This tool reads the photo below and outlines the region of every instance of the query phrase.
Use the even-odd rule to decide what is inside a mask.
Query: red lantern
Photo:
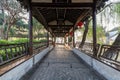
[[[82,28],[83,22],[80,22],[77,24],[78,28]]]
[[[70,35],[73,36],[73,32],[70,32]]]

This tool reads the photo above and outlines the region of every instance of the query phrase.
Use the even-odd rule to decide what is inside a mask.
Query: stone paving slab
[[[26,73],[27,77],[23,76],[25,77],[21,78],[21,80],[106,80],[104,79],[103,79],[99,76],[97,75],[87,66],[70,51],[69,50],[65,50],[65,49],[61,47],[58,47],[56,48],[48,54],[44,60],[42,60],[42,63],[34,70],[34,74],[32,70],[31,74],[29,73],[30,76],[28,78],[28,73],[27,75]]]

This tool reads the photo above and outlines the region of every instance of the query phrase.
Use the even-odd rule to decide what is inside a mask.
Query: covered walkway
[[[28,10],[29,12],[29,39],[27,43],[10,45],[4,45],[8,47],[3,46],[0,48],[5,54],[6,59],[4,61],[1,56],[0,54],[0,60],[2,67],[0,65],[0,80],[106,80],[101,76],[103,76],[108,80],[120,80],[120,70],[118,70],[119,62],[116,60],[120,57],[118,57],[120,54],[120,47],[118,46],[101,45],[97,44],[96,15],[99,11],[100,12],[105,5],[106,0],[18,0],[22,6]],[[92,25],[93,31],[93,43],[84,44],[83,48],[77,47],[76,49],[75,40],[75,35],[74,33],[77,28],[81,25],[82,26],[83,24],[87,26],[88,21],[92,19],[93,21],[92,20],[93,27]],[[33,17],[35,17],[44,27],[47,30],[46,37],[47,38],[45,42],[38,42],[34,43],[33,40],[34,40],[33,29],[34,25],[33,24]],[[60,37],[64,38],[64,44],[66,44],[73,49],[70,49],[66,48],[62,45],[56,45],[56,37]],[[107,57],[103,54],[108,50],[110,50],[111,48],[110,55],[112,51],[116,56]],[[9,59],[11,53],[15,53],[17,55],[12,55],[12,59]],[[8,68],[8,64],[12,68],[6,69],[7,68]],[[12,64],[16,64],[13,67]],[[7,65],[3,65],[3,64],[7,64]],[[76,55],[73,54],[75,53]],[[96,70],[97,72],[94,71]]]
[[[53,49],[41,62],[37,67],[38,68],[33,69],[33,70],[28,72],[28,74],[27,74],[20,79],[23,80],[104,80],[106,79],[102,79],[100,76],[96,75],[94,71],[84,63],[83,62],[82,60],[75,55],[74,54],[71,50],[65,49],[64,46],[55,46],[57,47]]]

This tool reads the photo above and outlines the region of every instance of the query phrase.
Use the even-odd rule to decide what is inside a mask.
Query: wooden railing
[[[107,64],[113,67],[114,66],[118,68],[118,66],[120,71],[120,46],[116,45],[103,45],[97,44],[96,48],[97,46],[97,54],[96,59],[97,59],[105,63],[106,64]],[[83,47],[78,49],[85,53],[91,56],[93,56],[93,44],[91,43],[85,43]]]
[[[30,53],[27,52],[29,52],[28,49],[28,43],[21,43],[19,44],[14,44],[0,45],[0,65],[2,65],[12,61],[19,58],[24,56]],[[47,47],[47,42],[45,41],[43,42],[33,42],[33,54],[37,54],[38,53],[43,49]]]
[[[53,41],[51,40],[49,40],[49,45],[53,45]]]
[[[0,65],[1,65],[15,59],[20,57],[26,55],[28,51],[28,47],[27,43],[23,43],[19,44],[15,44],[5,45],[0,45]]]
[[[47,47],[47,42],[46,41],[44,42],[34,42],[33,45],[33,52],[34,54],[38,53],[43,49]]]
[[[116,45],[102,45],[98,56],[99,58],[106,59],[120,63],[120,46]]]
[[[82,51],[91,55],[93,54],[93,43],[85,43],[83,47],[79,49]],[[100,44],[97,44],[96,48],[97,46],[97,53],[98,53],[100,46]]]

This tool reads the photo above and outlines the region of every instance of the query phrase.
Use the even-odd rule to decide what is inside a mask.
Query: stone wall
[[[51,46],[41,51],[39,54],[35,55],[31,58],[27,60],[21,64],[17,66],[11,70],[5,73],[4,75],[0,76],[0,80],[19,80],[25,73],[26,75],[26,71],[27,73],[33,66],[35,64],[41,60],[51,49],[52,51],[53,46]]]
[[[86,54],[81,52],[77,49],[73,49],[72,51],[77,55],[79,56],[77,57],[79,57],[89,65],[92,67],[93,67],[94,71],[95,70],[107,79],[110,80],[120,80],[120,71],[117,70],[99,61],[98,60],[91,57]]]

